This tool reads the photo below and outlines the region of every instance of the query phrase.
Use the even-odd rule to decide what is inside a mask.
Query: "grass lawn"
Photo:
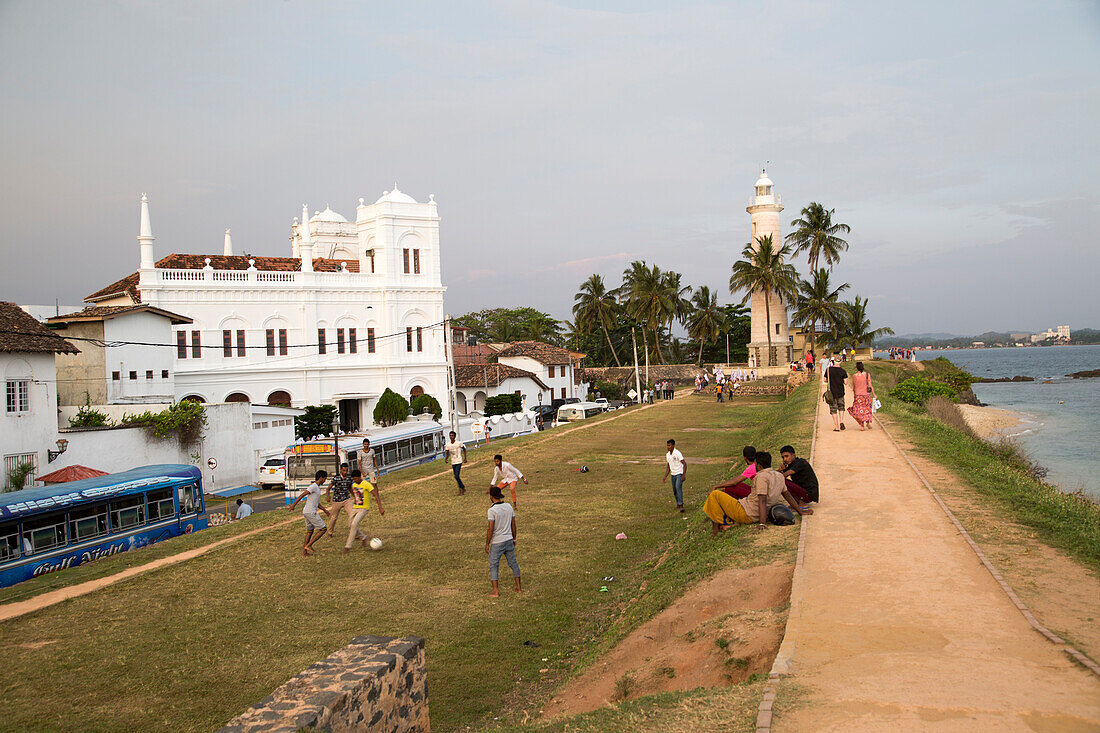
[[[0,678],[6,728],[25,730],[207,730],[219,726],[298,672],[361,634],[427,637],[431,718],[438,731],[524,724],[558,683],[680,595],[685,587],[725,564],[751,566],[792,555],[798,527],[768,529],[766,541],[747,531],[731,531],[712,541],[700,507],[710,485],[727,475],[745,442],[775,450],[786,441],[808,447],[816,391],[804,388],[785,401],[717,405],[703,398],[689,398],[592,420],[586,429],[537,434],[471,451],[467,495],[458,497],[446,466],[432,463],[383,480],[386,518],[371,517],[365,527],[386,542],[383,552],[340,554],[333,540],[321,539],[319,557],[300,558],[301,524],[273,528],[203,555],[2,624],[0,640],[5,662]],[[517,554],[526,580],[523,597],[503,589],[500,600],[489,600],[484,542],[488,456],[499,449],[529,477],[531,486],[519,486]],[[685,490],[688,515],[675,513],[668,484],[662,484],[664,440],[670,436],[690,460]],[[622,715],[641,715],[647,704],[665,710],[678,698],[699,708],[709,700],[729,711],[727,695],[750,711],[755,695],[741,691],[684,694],[624,705]],[[154,549],[180,550],[241,529],[219,527]],[[133,553],[90,566],[99,574],[135,561]],[[597,592],[607,574],[618,577],[610,593]],[[734,724],[751,730],[754,713]],[[620,530],[630,539],[614,541]]]

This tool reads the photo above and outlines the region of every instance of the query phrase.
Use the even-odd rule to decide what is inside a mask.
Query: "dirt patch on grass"
[[[636,630],[581,675],[567,683],[544,708],[544,717],[576,714],[595,710],[605,705],[649,694],[737,684],[758,673],[767,673],[780,644],[787,613],[793,568],[791,564],[726,569],[691,589],[674,604]]]

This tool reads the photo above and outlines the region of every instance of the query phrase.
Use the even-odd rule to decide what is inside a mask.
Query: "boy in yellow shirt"
[[[365,549],[367,547],[368,537],[365,533],[359,530],[359,525],[366,516],[370,508],[370,498],[372,494],[377,505],[380,516],[384,516],[384,511],[378,489],[368,481],[364,481],[360,470],[356,469],[351,473],[352,483],[353,511],[351,518],[351,524],[347,541],[343,553],[349,553],[355,540],[360,539]]]

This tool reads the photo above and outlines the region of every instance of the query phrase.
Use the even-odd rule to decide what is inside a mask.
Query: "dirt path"
[[[822,485],[822,506],[806,525],[804,563],[796,572],[790,617],[777,664],[791,675],[778,692],[795,706],[775,719],[773,731],[923,730],[1073,731],[1100,730],[1100,681],[1034,630],[982,564],[882,430],[856,431],[833,432],[828,411],[820,410],[817,428],[816,470]]]
[[[71,598],[77,597],[146,572],[195,558],[224,545],[244,538],[298,521],[296,514],[295,518],[246,532],[138,566],[131,567],[118,573],[40,594],[25,600],[0,605],[0,622],[42,609]],[[540,444],[586,428],[612,421],[628,414],[633,414],[636,410],[620,411],[604,420],[589,422],[548,433],[544,438],[527,443],[524,448]],[[449,466],[447,470],[398,484],[386,490],[392,491],[451,474]],[[644,410],[666,403],[657,402],[638,408]],[[478,466],[479,462],[470,461],[464,467]],[[676,395],[690,394],[690,390],[679,390]]]

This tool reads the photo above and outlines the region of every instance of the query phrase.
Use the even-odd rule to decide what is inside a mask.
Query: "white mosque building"
[[[777,373],[785,373],[792,359],[792,345],[788,327],[787,306],[777,294],[771,293],[766,301],[764,291],[753,291],[750,301],[751,328],[748,349],[749,366],[766,372],[769,367],[777,368]],[[764,170],[755,183],[754,193],[746,210],[750,214],[751,242],[756,249],[759,239],[770,234],[776,248],[782,246],[783,239],[780,229],[781,198],[775,191],[773,182]]]
[[[191,398],[209,402],[237,401],[287,405],[338,404],[344,429],[370,426],[375,403],[387,386],[407,398],[424,392],[435,396],[446,410],[447,378],[438,217],[434,196],[423,204],[395,187],[369,205],[360,198],[354,223],[327,207],[309,218],[307,206],[291,226],[291,257],[236,255],[227,229],[222,254],[169,254],[156,260],[148,200],[141,196],[138,271],[86,297],[88,303],[99,308],[143,304],[187,317],[192,323],[165,325],[164,337],[172,339],[172,390],[176,399]],[[117,369],[116,378],[134,377],[134,372]]]

